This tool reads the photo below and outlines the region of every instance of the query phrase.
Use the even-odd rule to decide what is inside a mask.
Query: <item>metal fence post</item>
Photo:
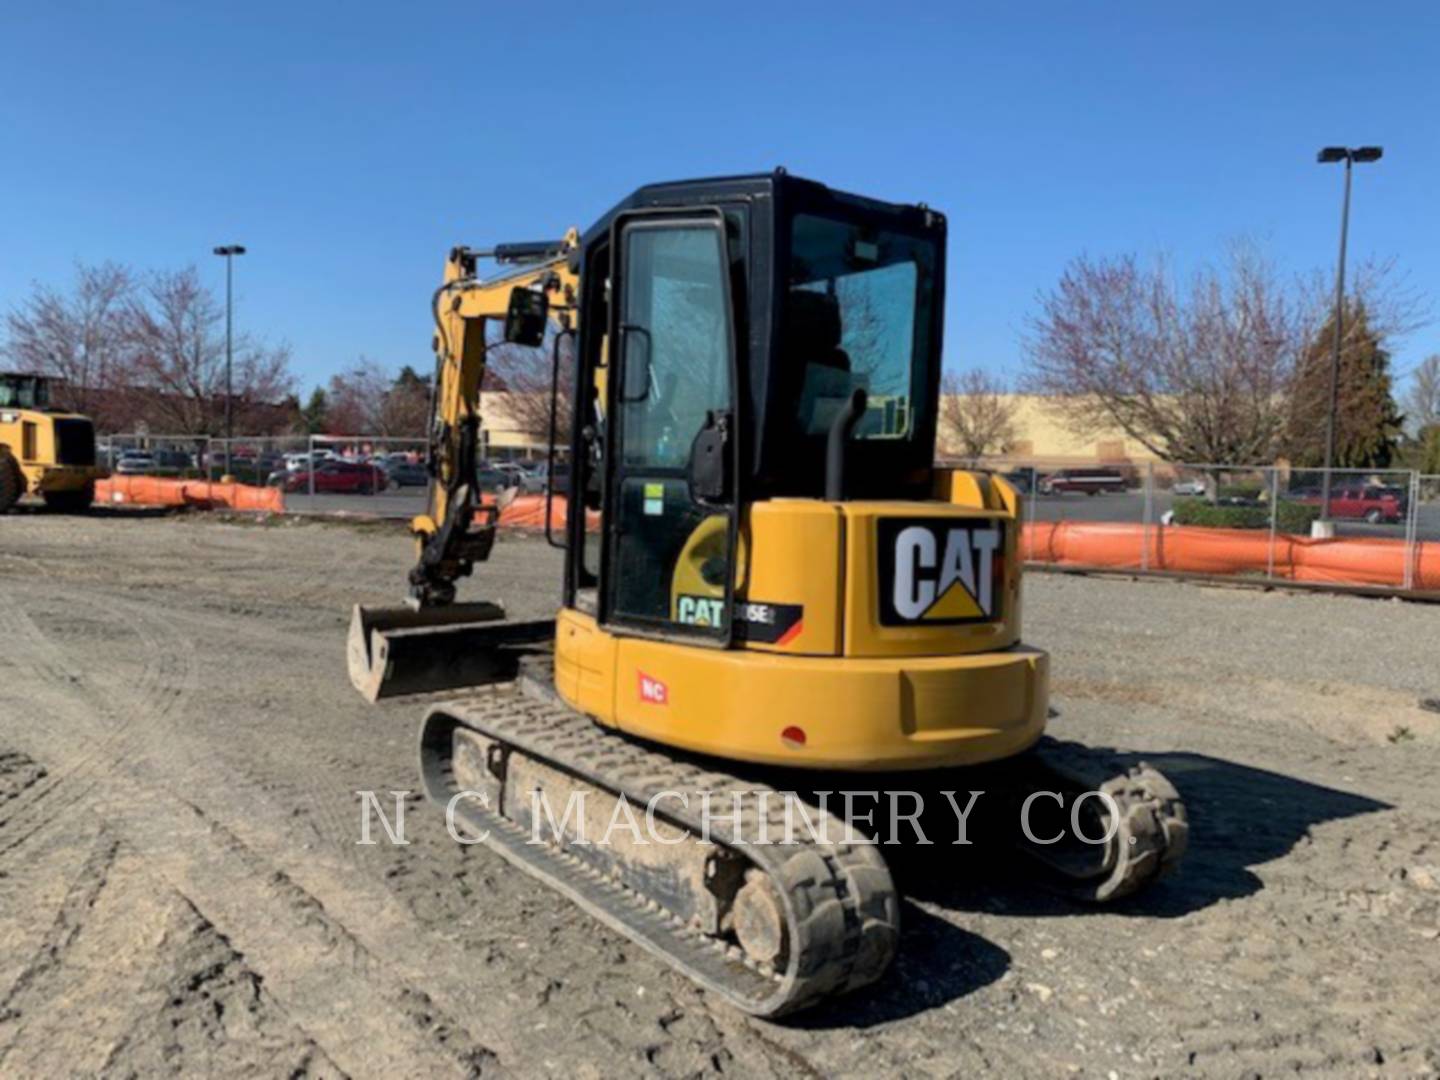
[[[1035,561],[1036,515],[1038,494],[1038,469],[1031,467],[1030,476],[1029,492],[1025,497],[1027,522],[1028,526],[1025,531],[1027,539],[1025,561]]]
[[[1270,515],[1269,538],[1267,557],[1267,579],[1274,579],[1275,548],[1277,539],[1278,519],[1278,493],[1279,469],[1273,466],[1268,469],[1270,476]]]
[[[306,465],[308,480],[308,493],[312,500],[315,495],[315,472],[316,468],[315,453],[315,437],[313,433],[308,437],[308,452]],[[314,509],[313,502],[310,509]]]
[[[1420,475],[1418,470],[1410,470],[1409,501],[1407,514],[1403,587],[1407,592],[1415,588],[1415,573],[1419,555],[1418,540],[1418,522],[1420,498]]]
[[[1140,567],[1143,572],[1149,569],[1149,554],[1153,521],[1154,497],[1154,462],[1147,462],[1144,489],[1144,497],[1142,527],[1142,539],[1140,555]]]

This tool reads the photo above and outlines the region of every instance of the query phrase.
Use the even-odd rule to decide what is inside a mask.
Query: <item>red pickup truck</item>
[[[1330,513],[1333,519],[1363,520],[1371,524],[1404,522],[1409,501],[1402,489],[1377,485],[1361,485],[1343,483],[1332,487]],[[1317,507],[1322,506],[1320,489],[1306,489],[1288,495],[1289,501]]]

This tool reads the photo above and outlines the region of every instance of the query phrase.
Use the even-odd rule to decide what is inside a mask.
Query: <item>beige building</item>
[[[505,458],[540,458],[545,456],[547,449],[547,433],[525,431],[511,404],[512,393],[508,391],[481,391],[479,402],[481,421],[483,455]],[[568,437],[568,433],[561,433],[562,444]]]
[[[1057,466],[1104,463],[1117,464],[1142,464],[1158,460],[1155,455],[1120,431],[1102,431],[1083,437],[1075,435],[1065,424],[1052,399],[1033,395],[1007,395],[1015,408],[1016,439],[1008,452],[995,458],[1002,462],[1033,462]],[[480,405],[487,454],[498,456],[542,456],[545,451],[545,434],[524,431],[510,403],[512,393],[504,391],[482,391]],[[942,426],[939,449],[942,456],[952,456],[955,450]]]
[[[1034,395],[1012,394],[1006,396],[1015,409],[1015,439],[1006,453],[996,456],[995,460],[1005,462],[1034,462],[1058,466],[1106,463],[1118,465],[1157,462],[1158,456],[1120,430],[1096,431],[1080,437],[1065,424],[1062,412],[1056,406],[1057,399]],[[951,454],[955,450],[942,422],[939,441],[941,454]]]

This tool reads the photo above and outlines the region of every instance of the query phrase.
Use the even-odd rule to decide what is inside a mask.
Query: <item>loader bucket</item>
[[[501,605],[481,602],[418,610],[407,607],[369,608],[354,606],[347,645],[348,668],[352,683],[369,702],[395,696],[456,690],[510,680],[516,677],[520,657],[554,641],[554,620],[507,622]]]

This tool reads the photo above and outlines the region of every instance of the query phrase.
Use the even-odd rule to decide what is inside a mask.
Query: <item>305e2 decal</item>
[[[735,640],[784,645],[795,639],[803,629],[804,605],[739,601],[736,606],[734,625]],[[724,601],[720,598],[682,594],[676,597],[676,621],[688,625],[711,627],[720,626],[724,613]]]

